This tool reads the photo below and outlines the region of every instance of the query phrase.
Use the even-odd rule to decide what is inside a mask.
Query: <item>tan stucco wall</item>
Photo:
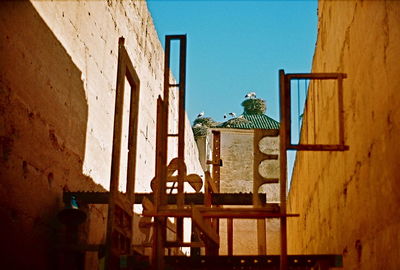
[[[398,213],[400,202],[400,186],[397,181],[400,162],[398,158],[399,146],[398,142],[400,111],[400,79],[400,1],[320,1],[318,9],[319,14],[318,37],[313,65],[313,72],[346,72],[348,77],[344,82],[345,138],[350,150],[346,152],[300,152],[297,156],[289,196],[289,212],[301,214],[300,218],[290,218],[289,223],[289,253],[318,254],[331,253],[344,254],[344,269],[397,269],[399,261],[400,238],[399,234],[400,220]],[[316,118],[309,114],[303,132],[315,122],[320,128],[317,137],[320,141],[331,142],[334,138],[333,132],[328,130],[326,123],[336,123],[335,114],[327,112],[333,108],[323,106],[329,100],[326,95],[320,93],[315,96],[309,95],[308,105],[317,99]]]
[[[0,249],[3,258],[8,258],[1,264],[12,267],[6,269],[55,269],[56,262],[55,247],[60,226],[55,215],[62,206],[62,190],[80,190],[103,191],[109,187],[118,48],[118,38],[124,36],[127,50],[140,80],[139,121],[136,187],[138,191],[150,191],[149,183],[154,175],[156,123],[156,97],[162,93],[163,75],[163,51],[145,1],[42,1],[32,2],[14,1],[0,3],[0,151],[1,155],[0,172],[0,214],[1,218],[0,239],[11,244]],[[89,243],[99,243],[103,240],[105,224],[104,207],[90,206],[88,223],[84,227]],[[187,159],[188,171],[202,174],[190,126],[187,120]],[[176,93],[171,94],[171,120],[176,119]],[[171,146],[170,159],[176,152],[176,146]],[[98,254],[90,253],[94,259]]]
[[[254,130],[234,129],[218,129],[221,133],[221,158],[223,162],[220,173],[220,189],[222,193],[248,193],[253,192],[253,159],[254,155],[253,142]],[[234,220],[233,245],[233,255],[258,255],[257,238],[257,225],[256,220]],[[267,219],[267,254],[277,254],[279,249],[279,221],[274,219]],[[261,174],[269,178],[279,177],[279,161],[274,160],[272,161],[264,161],[259,169]],[[278,154],[279,141],[278,138],[268,138],[262,140],[260,143],[261,150],[270,154]],[[279,200],[279,186],[275,183],[262,186],[260,192],[267,193],[267,200],[270,202]],[[220,255],[227,255],[227,235],[226,220],[222,219],[220,222],[220,234],[221,240]]]

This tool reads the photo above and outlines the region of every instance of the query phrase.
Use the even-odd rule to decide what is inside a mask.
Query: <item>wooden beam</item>
[[[179,69],[179,89],[178,112],[178,167],[177,182],[178,186],[177,191],[177,205],[181,210],[184,206],[184,183],[186,175],[185,156],[185,124],[186,120],[185,103],[186,81],[186,44],[187,42],[186,35],[181,35],[175,38],[180,42]],[[177,222],[177,241],[183,241],[183,229],[183,219],[178,218],[176,222]]]
[[[243,205],[247,206],[252,205],[252,201],[253,195],[250,193],[214,193],[209,195],[209,205],[205,205],[208,207],[212,205]],[[108,201],[110,193],[108,192],[63,192],[63,202],[67,204],[71,201],[71,197],[75,196],[79,204],[83,203],[86,204],[108,204]],[[185,193],[185,205],[204,205],[204,200],[206,199],[206,194],[200,193]],[[142,204],[144,198],[148,198],[152,202],[154,202],[154,193],[135,193],[135,201],[130,204]],[[169,194],[167,197],[167,205],[176,205],[176,194]],[[266,193],[259,193],[258,196],[262,204],[266,203]]]
[[[219,245],[219,235],[214,231],[210,225],[205,223],[204,220],[204,218],[201,213],[197,207],[193,207],[192,210],[192,215],[191,213],[192,221],[197,227],[199,229],[211,240],[216,244]]]
[[[308,151],[345,151],[349,150],[349,146],[345,145],[337,144],[332,145],[322,144],[300,144],[296,145],[292,144],[289,144],[287,148],[289,150]]]
[[[258,255],[266,255],[267,250],[266,231],[266,220],[264,219],[257,219],[257,237]]]
[[[280,221],[280,270],[288,270],[287,243],[287,230],[286,207],[287,178],[287,147],[290,143],[290,127],[289,129],[290,123],[290,105],[290,93],[289,89],[287,85],[288,81],[285,75],[284,70],[279,70],[280,96],[280,212],[281,216]]]
[[[342,79],[347,77],[348,76],[344,73],[289,73],[285,75],[288,80],[295,79],[312,79],[325,80],[323,79],[329,80]]]
[[[283,214],[278,211],[268,211],[264,208],[254,208],[250,209],[240,208],[198,208],[204,218],[224,218],[247,219],[272,218],[291,217],[298,217],[300,214]],[[175,217],[191,217],[191,213],[190,209],[167,209],[163,210],[159,210],[157,213],[149,211],[144,211],[142,216]]]
[[[221,135],[220,131],[212,130],[213,136],[213,143],[212,162],[214,164],[219,164],[217,165],[213,165],[212,170],[212,179],[214,182],[216,186],[217,192],[219,192],[220,184],[220,165],[221,156],[220,151],[221,151],[220,147]]]
[[[147,211],[149,211],[154,212],[156,209],[154,205],[151,200],[146,197],[144,197],[142,201],[143,208]]]
[[[178,256],[167,256],[166,259],[167,265],[176,270],[187,269],[195,269],[199,268],[204,269],[276,269],[280,266],[279,255],[271,255],[265,256],[200,256],[196,257]],[[296,269],[308,269],[312,268],[316,270],[316,266],[322,262],[324,262],[327,267],[343,267],[342,256],[340,255],[331,255],[288,255],[288,265]]]
[[[344,146],[345,145],[344,130],[344,117],[343,98],[343,78],[339,78],[338,83],[338,109],[339,129],[339,144]]]
[[[187,247],[200,248],[205,246],[203,242],[186,242],[170,241],[166,241],[165,246],[166,248],[181,247]],[[150,243],[144,243],[142,244],[135,244],[132,246],[137,247],[152,247],[152,244]]]
[[[123,53],[124,49],[124,38],[119,38],[118,51],[118,63],[117,70],[116,93],[115,101],[114,122],[113,139],[111,163],[110,186],[110,194],[108,202],[108,208],[107,221],[106,234],[105,257],[105,269],[111,269],[112,265],[112,261],[111,257],[113,244],[113,240],[112,236],[114,223],[115,201],[115,197],[117,196],[119,183],[120,166],[121,148],[122,126],[123,115],[124,93],[125,77],[126,71],[125,58]]]
[[[233,255],[233,220],[232,218],[228,218],[227,221],[227,245],[228,255],[231,256]]]
[[[125,71],[125,75],[128,81],[131,88],[130,103],[129,127],[128,131],[129,135],[128,140],[128,165],[126,191],[127,196],[130,201],[134,201],[136,170],[137,143],[138,126],[139,112],[140,88],[140,81],[138,76],[135,70],[128,54],[128,53],[123,45],[122,49],[122,53],[124,58]]]

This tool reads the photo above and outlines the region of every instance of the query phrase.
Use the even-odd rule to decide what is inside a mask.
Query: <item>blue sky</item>
[[[164,45],[164,36],[168,34],[187,34],[188,41],[187,64],[187,70],[186,109],[192,122],[200,111],[204,111],[206,116],[212,117],[215,121],[223,121],[224,113],[234,112],[238,115],[244,111],[240,104],[248,91],[255,91],[259,97],[267,101],[267,115],[279,121],[278,70],[283,69],[287,72],[310,72],[317,34],[317,1],[222,1],[189,1],[149,0],[148,5],[161,41]]]
[[[224,121],[223,115],[233,111],[238,115],[244,111],[241,105],[246,93],[253,91],[257,93],[257,97],[267,100],[267,115],[279,122],[279,94],[278,73],[279,69],[284,69],[286,73],[307,73],[311,71],[311,67],[317,35],[317,0],[295,1],[277,1],[260,0],[256,1],[220,0],[189,0],[181,1],[159,0],[148,0],[148,5],[160,39],[164,45],[165,35],[172,34],[187,34],[188,43],[187,64],[186,110],[191,121],[195,119],[198,113],[204,111],[206,116],[218,121]],[[296,152],[288,151],[288,174],[290,182]],[[298,121],[293,121],[293,137],[296,141],[298,137]],[[297,111],[297,102],[293,102],[293,112]],[[172,49],[172,58],[179,59],[174,53]]]

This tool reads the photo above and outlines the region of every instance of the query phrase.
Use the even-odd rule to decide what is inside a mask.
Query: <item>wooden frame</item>
[[[279,137],[279,130],[271,129],[266,130],[262,129],[255,129],[253,136],[253,149],[254,153],[253,164],[253,205],[256,207],[260,207],[263,205],[258,196],[259,189],[262,185],[267,184],[279,183],[279,178],[267,178],[261,175],[259,171],[259,167],[263,161],[268,160],[277,160],[279,155],[264,154],[266,153],[261,152],[259,142],[265,137]],[[257,219],[257,239],[258,255],[267,255],[267,237],[266,228],[267,224],[265,218],[263,219]]]
[[[280,104],[280,189],[280,227],[281,234],[280,241],[281,245],[280,264],[280,270],[288,270],[287,239],[287,169],[287,150],[312,151],[344,151],[349,149],[344,140],[344,124],[343,101],[343,79],[347,77],[347,75],[343,73],[313,73],[285,74],[284,70],[279,70]],[[298,144],[296,145],[291,143],[291,79],[303,79],[326,80],[338,80],[338,105],[339,131],[339,140],[338,144],[327,145],[325,144]]]
[[[124,45],[124,38],[120,37],[118,47],[118,60],[115,103],[114,124],[110,185],[110,194],[108,200],[108,214],[106,236],[106,269],[112,269],[112,261],[111,257],[113,246],[113,233],[117,225],[115,223],[115,213],[117,204],[129,214],[133,212],[131,206],[134,201],[136,162],[137,144],[139,100],[140,86],[140,81],[127,52]],[[119,184],[121,149],[123,110],[125,87],[125,79],[126,77],[131,87],[129,126],[128,148],[127,187],[125,196],[119,194],[118,188]]]
[[[164,94],[163,98],[159,97],[157,101],[157,127],[156,150],[156,163],[155,190],[153,190],[155,194],[154,203],[156,212],[167,205],[167,196],[166,192],[168,145],[168,137],[178,137],[178,157],[177,191],[176,200],[178,209],[183,209],[185,200],[184,193],[184,179],[186,170],[184,161],[185,145],[185,102],[186,80],[186,35],[167,35],[165,45],[164,72]],[[166,217],[155,217],[152,256],[152,264],[155,269],[164,269],[164,261],[166,237]],[[178,134],[168,134],[169,104],[169,93],[171,87],[179,87],[178,122]],[[179,75],[179,83],[175,84],[170,84],[170,62],[171,40],[179,40],[180,44]],[[183,218],[177,218],[177,242],[183,242]]]
[[[344,73],[307,73],[287,74],[282,70],[279,71],[280,77],[281,98],[285,96],[281,104],[284,109],[280,111],[282,116],[281,121],[285,121],[284,129],[286,146],[288,150],[320,151],[344,151],[350,148],[345,144],[344,133],[344,124],[343,101],[343,80],[348,76]],[[339,142],[336,144],[292,144],[291,139],[291,80],[297,79],[324,80],[337,80],[338,84],[338,118],[339,122],[338,133]]]

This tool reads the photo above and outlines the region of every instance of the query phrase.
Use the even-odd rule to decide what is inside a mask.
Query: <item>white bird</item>
[[[250,92],[246,94],[245,97],[246,98],[256,98],[256,93],[254,92]]]
[[[234,112],[230,112],[229,115],[232,117],[236,117],[236,114]]]
[[[197,116],[197,118],[200,118],[204,116],[204,111],[200,112]]]

